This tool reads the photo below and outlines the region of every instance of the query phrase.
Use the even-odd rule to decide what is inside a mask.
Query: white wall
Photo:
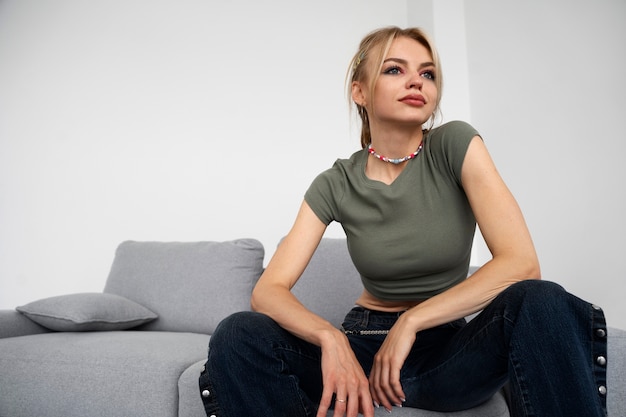
[[[254,236],[263,242],[270,256],[280,237],[288,231],[307,185],[317,173],[358,148],[358,128],[351,124],[343,92],[345,68],[360,38],[371,29],[385,25],[422,25],[431,31],[441,50],[446,78],[444,117],[470,120],[482,132],[502,172],[524,209],[541,257],[545,277],[565,283],[568,288],[606,307],[611,323],[626,327],[624,310],[618,297],[625,292],[618,261],[624,233],[622,169],[617,160],[625,148],[617,127],[618,111],[624,109],[623,53],[614,41],[624,38],[624,30],[602,23],[623,17],[623,2],[545,2],[534,0],[520,4],[501,0],[449,1],[404,0],[280,1],[262,2],[156,1],[4,0],[0,7],[0,308],[9,308],[41,297],[72,292],[102,290],[116,245],[123,240],[221,240]],[[599,12],[588,40],[580,32],[585,15]],[[573,99],[581,93],[594,104],[582,108]],[[564,43],[559,29],[564,27],[576,43]],[[560,60],[552,58],[567,51],[577,52]],[[338,237],[342,232],[334,227],[328,234]],[[474,259],[487,256],[480,247]],[[582,57],[576,45],[585,45]]]
[[[346,68],[362,36],[379,25],[407,25],[405,1],[330,0],[316,1],[156,1],[5,0],[0,3],[0,308],[9,308],[42,297],[80,291],[101,291],[118,243],[124,240],[225,240],[243,237],[259,238],[270,254],[291,225],[305,190],[315,175],[358,148],[358,128],[351,126],[343,85]]]
[[[623,125],[623,114],[626,109],[626,24],[626,3],[622,0],[549,0],[506,1],[475,0],[465,3],[472,121],[481,131],[502,174],[522,206],[539,254],[544,278],[558,282],[577,295],[604,307],[609,324],[626,328],[626,281],[624,277],[624,255],[626,248],[626,163],[626,136]]]

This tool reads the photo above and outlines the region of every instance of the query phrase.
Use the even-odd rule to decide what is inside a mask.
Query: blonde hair
[[[434,110],[430,118],[429,129],[434,125],[435,119],[440,112],[440,103],[443,84],[440,59],[433,43],[425,32],[419,28],[410,28],[402,29],[398,27],[392,26],[375,30],[364,37],[360,44],[357,52],[351,60],[346,77],[346,89],[350,105],[353,105],[352,94],[352,83],[355,81],[363,83],[369,81],[368,86],[373,95],[375,85],[378,79],[385,58],[394,40],[400,37],[405,37],[413,39],[425,47],[431,55],[435,70],[435,84],[438,92]],[[354,104],[362,122],[361,133],[361,146],[364,148],[371,144],[371,136],[369,124],[369,117],[365,107],[355,103]],[[369,73],[374,74],[368,80]]]

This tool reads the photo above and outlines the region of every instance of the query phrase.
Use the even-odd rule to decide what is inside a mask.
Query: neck
[[[389,185],[397,178],[407,165],[409,158],[399,163],[390,163],[383,160],[381,156],[391,159],[402,159],[416,152],[422,143],[424,136],[422,129],[411,135],[394,135],[390,134],[374,136],[374,132],[372,135],[372,142],[371,147],[376,151],[376,155],[369,149],[370,154],[365,169],[366,176],[370,179],[380,181]]]
[[[372,129],[371,137],[372,139],[371,146],[375,149],[378,154],[384,155],[389,158],[402,158],[414,152],[423,140],[424,134],[421,125],[418,130],[404,131],[397,131],[377,129]]]

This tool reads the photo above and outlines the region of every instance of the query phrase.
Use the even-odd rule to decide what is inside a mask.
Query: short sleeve
[[[473,138],[480,135],[476,129],[468,123],[461,121],[452,121],[441,126],[433,131],[433,136],[430,142],[430,151],[437,164],[446,169],[458,184],[461,184],[461,173],[466,153]]]
[[[340,221],[339,208],[339,204],[344,193],[344,187],[341,180],[341,172],[336,163],[333,167],[323,172],[316,177],[306,192],[304,198],[313,211],[322,222],[327,225],[334,221]]]

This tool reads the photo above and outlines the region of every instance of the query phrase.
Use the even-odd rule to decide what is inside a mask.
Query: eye
[[[396,75],[400,74],[402,73],[402,69],[398,66],[392,66],[383,70],[383,74]]]
[[[427,79],[433,81],[436,79],[436,76],[433,70],[426,70],[420,74],[422,77]]]

